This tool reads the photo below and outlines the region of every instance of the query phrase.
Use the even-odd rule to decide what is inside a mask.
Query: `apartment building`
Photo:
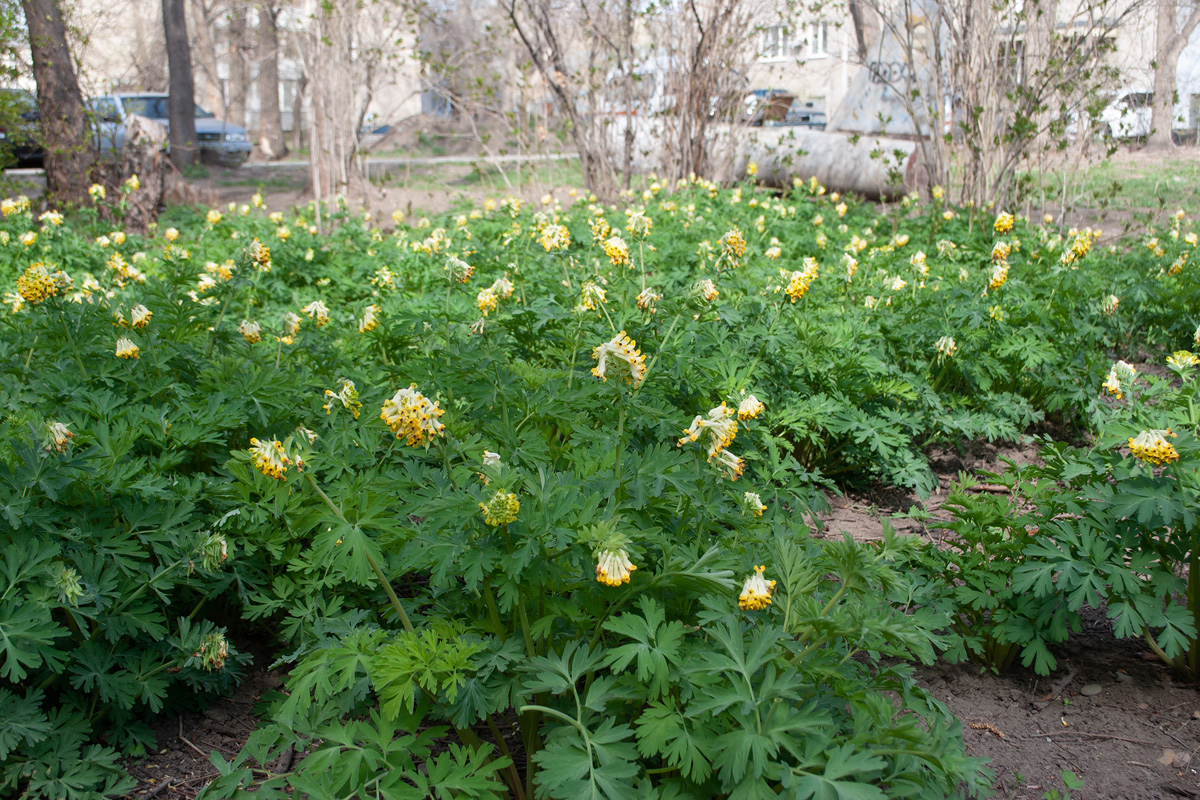
[[[771,11],[763,17],[758,27],[756,58],[748,74],[749,90],[783,90],[805,104],[831,115],[851,90],[856,75],[865,68],[859,56],[857,37],[846,5],[825,6],[819,16],[798,10],[791,19]],[[1148,99],[1152,84],[1155,43],[1156,4],[1139,4],[1111,29],[1112,52],[1108,62],[1119,69],[1121,77],[1108,88],[1115,100],[1128,96],[1134,101]],[[1177,70],[1175,129],[1195,131],[1200,125],[1200,29],[1196,30],[1180,57]],[[997,47],[1005,48],[1014,70],[1024,69],[1024,44],[1022,31],[1006,28]],[[1065,5],[1055,30],[1062,36],[1074,35],[1088,23],[1081,19],[1068,19]],[[872,31],[869,18],[866,31],[868,49],[873,48],[878,31]],[[1120,10],[1108,5],[1104,11],[1115,19]],[[873,65],[877,69],[890,69],[896,65]]]

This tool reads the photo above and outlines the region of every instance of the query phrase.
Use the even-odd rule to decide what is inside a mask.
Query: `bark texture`
[[[196,142],[194,87],[190,48],[188,39],[184,0],[162,0],[164,31],[168,59],[169,79],[169,93],[168,116],[171,160],[178,169],[196,163],[198,150]]]
[[[260,131],[260,148],[266,157],[273,160],[281,158],[288,153],[283,133],[279,85],[279,43],[277,27],[277,16],[279,10],[263,3],[259,9],[258,45],[260,54],[258,85],[261,104]]]
[[[67,43],[65,21],[57,0],[21,0],[27,21],[34,77],[37,84],[41,131],[46,154],[45,169],[49,195],[59,203],[82,202],[86,199],[93,159],[88,140],[88,126],[82,96]]]
[[[1183,9],[1179,0],[1158,0],[1156,19],[1156,44],[1151,131],[1147,144],[1148,149],[1161,150],[1169,148],[1172,143],[1172,136],[1178,59],[1200,20],[1200,4],[1192,7],[1180,26]]]
[[[234,2],[229,9],[228,48],[229,79],[228,86],[228,104],[227,121],[242,127],[246,126],[246,115],[248,80],[246,53],[247,49],[247,31],[246,8],[239,3]]]

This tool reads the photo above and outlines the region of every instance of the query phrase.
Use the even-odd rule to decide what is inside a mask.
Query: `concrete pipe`
[[[806,181],[814,176],[831,191],[852,192],[871,199],[888,199],[903,195],[918,188],[924,177],[920,164],[921,151],[916,140],[860,135],[855,138],[846,133],[818,131],[803,128],[778,126],[749,129],[740,150],[743,155],[735,171],[740,178],[745,176],[747,163],[756,162],[758,180],[768,185],[789,186],[795,178]]]

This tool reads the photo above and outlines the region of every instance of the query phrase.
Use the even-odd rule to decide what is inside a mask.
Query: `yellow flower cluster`
[[[746,251],[746,242],[740,230],[736,226],[721,236],[718,241],[723,255],[725,255],[735,259],[743,257]]]
[[[936,342],[935,346],[939,363],[945,359],[954,357],[957,352],[958,347],[953,337],[947,336],[943,336]]]
[[[547,252],[551,252],[568,249],[571,241],[568,229],[561,225],[553,224],[547,226],[543,229],[539,238],[539,242]]]
[[[1111,368],[1102,386],[1109,394],[1117,399],[1123,399],[1125,387],[1132,386],[1136,373],[1136,368],[1124,361],[1118,361]]]
[[[97,203],[106,198],[106,190],[104,186],[100,184],[93,184],[88,188],[88,193],[92,200]]]
[[[737,416],[739,420],[744,420],[752,418],[756,419],[765,410],[765,406],[752,394],[745,397],[740,403],[738,407]]]
[[[989,283],[989,290],[997,290],[1005,284],[1008,276],[1009,268],[1007,261],[1000,261],[994,264],[991,277]]]
[[[749,511],[756,517],[761,517],[766,508],[761,499],[760,494],[748,491],[744,493],[743,502],[745,507]]]
[[[206,215],[206,219],[209,224],[214,226],[220,223],[223,217],[222,213],[216,209],[210,209]]]
[[[315,321],[318,328],[323,327],[329,320],[328,309],[323,302],[319,300],[314,300],[300,310],[311,319]]]
[[[1179,369],[1200,365],[1200,357],[1189,351],[1183,350],[1175,352],[1167,358],[1168,365]]]
[[[759,610],[764,609],[772,603],[771,593],[777,582],[773,580],[768,581],[764,578],[765,566],[754,566],[754,572],[745,581],[742,591],[739,597],[739,606],[744,610]]]
[[[994,262],[1004,261],[1010,256],[1012,248],[1008,242],[1002,241],[997,241],[992,248],[991,259]]]
[[[74,435],[65,424],[55,421],[51,421],[47,423],[48,441],[46,448],[47,452],[53,450],[60,453],[65,451]]]
[[[302,319],[296,314],[290,311],[285,313],[282,319],[282,327],[283,337],[277,337],[279,341],[285,344],[292,344],[301,327]]]
[[[597,359],[597,366],[592,369],[592,374],[603,381],[607,381],[608,373],[613,372],[637,389],[644,379],[646,371],[645,358],[637,348],[635,341],[629,338],[623,329],[613,339],[598,346],[593,349],[593,357]]]
[[[26,269],[22,275],[17,278],[16,285],[17,292],[23,300],[31,305],[35,305],[66,291],[72,284],[71,279],[66,273],[56,269],[52,265],[42,262],[37,262]]]
[[[597,554],[596,581],[611,587],[615,587],[629,582],[632,572],[638,568],[631,563],[625,550],[623,548],[614,550],[602,550]]]
[[[409,388],[399,390],[394,397],[384,402],[380,416],[398,438],[404,438],[407,445],[414,446],[431,441],[434,437],[442,434],[444,426],[438,419],[445,413],[436,403],[423,396],[416,388],[416,384],[412,384]]]
[[[122,337],[117,340],[115,347],[115,355],[120,358],[127,359],[134,359],[139,358],[139,347],[127,337]]]
[[[807,257],[804,262],[805,269],[797,271],[780,270],[780,277],[788,283],[784,288],[784,292],[793,304],[805,295],[813,282],[818,276],[818,266],[816,260],[811,257]]]
[[[127,262],[120,253],[114,252],[106,262],[106,267],[115,274],[114,282],[123,287],[126,281],[145,282],[146,276],[136,267]]]
[[[375,329],[378,325],[378,315],[380,311],[380,307],[375,304],[369,304],[364,310],[363,316],[359,322],[359,326],[360,333],[367,333]]]
[[[994,231],[999,234],[1006,234],[1012,230],[1015,221],[1013,215],[1006,212],[1001,212],[995,219],[993,226]]]
[[[359,417],[362,404],[359,400],[359,394],[353,381],[346,379],[342,379],[342,388],[336,393],[331,390],[325,390],[325,396],[331,399],[322,406],[329,415],[335,404],[340,404],[342,408],[350,411],[356,421]]]
[[[656,291],[653,287],[647,287],[637,295],[636,300],[638,308],[644,311],[649,311],[653,313],[655,310],[655,304],[658,300],[662,299],[662,295]]]
[[[515,288],[513,283],[508,277],[507,272],[494,281],[491,288],[500,299],[506,300],[511,298]]]
[[[1128,443],[1132,455],[1147,464],[1161,466],[1178,460],[1179,454],[1173,446],[1167,441],[1167,437],[1173,438],[1177,436],[1169,428],[1164,430],[1153,429],[1141,431],[1136,438],[1129,438]]]
[[[620,266],[624,265],[632,267],[629,255],[628,245],[620,236],[613,236],[604,240],[603,246],[605,254],[609,259],[612,266]]]
[[[132,327],[139,329],[147,327],[153,314],[146,306],[140,304],[133,306],[130,310],[130,320]]]
[[[728,408],[727,404],[723,402],[720,406],[709,410],[707,417],[697,415],[689,427],[684,430],[684,435],[676,445],[680,447],[688,443],[697,441],[707,430],[708,436],[708,456],[710,460],[735,440],[738,428],[737,419],[734,411]]]
[[[239,325],[238,330],[243,336],[246,342],[250,344],[256,344],[262,340],[260,325],[254,321],[243,319]]]
[[[588,220],[588,230],[592,231],[592,242],[596,245],[600,245],[608,239],[608,234],[612,234],[612,225],[608,224],[607,219],[598,216]]]
[[[698,297],[707,303],[712,303],[718,298],[720,293],[715,284],[711,279],[703,279],[694,284],[692,291],[694,296]]]
[[[263,272],[269,272],[272,266],[270,250],[268,246],[261,243],[259,239],[255,237],[246,250],[247,256],[251,262],[257,264],[258,268]]]
[[[488,503],[479,503],[479,507],[484,516],[486,524],[493,526],[506,525],[516,520],[519,510],[519,502],[515,494],[500,489]]]
[[[652,225],[652,221],[642,210],[636,210],[629,213],[627,224],[625,230],[635,237],[644,239],[648,237],[651,231]]]
[[[1113,294],[1109,294],[1103,299],[1101,307],[1103,313],[1107,316],[1112,316],[1116,313],[1119,303],[1119,298]]]
[[[474,267],[455,256],[449,256],[446,261],[444,268],[450,280],[465,284],[469,281],[474,271]]]
[[[599,286],[594,281],[589,281],[584,283],[581,289],[580,302],[578,308],[589,311],[596,310],[607,301],[606,290]]]
[[[492,311],[496,310],[498,306],[498,298],[495,291],[492,287],[487,287],[479,291],[476,298],[476,306],[485,317]]]
[[[293,465],[293,461],[285,451],[283,444],[276,439],[268,441],[263,441],[251,437],[249,451],[253,457],[255,466],[263,475],[279,480],[283,479],[289,466]]]
[[[30,209],[31,201],[27,196],[21,195],[15,198],[7,198],[0,202],[0,213],[5,217],[20,213],[24,213]]]

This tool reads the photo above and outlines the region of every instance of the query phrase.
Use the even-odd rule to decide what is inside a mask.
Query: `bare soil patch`
[[[1062,773],[1068,769],[1083,781],[1083,788],[1070,796],[1090,800],[1148,800],[1161,798],[1200,797],[1200,696],[1193,685],[1182,685],[1134,639],[1115,640],[1105,617],[1094,611],[1083,630],[1058,649],[1059,671],[1044,678],[1020,667],[1003,676],[985,673],[975,664],[939,664],[917,670],[920,682],[962,720],[969,755],[989,758],[996,776],[997,797],[1009,800],[1043,800],[1053,788],[1063,793]]]

